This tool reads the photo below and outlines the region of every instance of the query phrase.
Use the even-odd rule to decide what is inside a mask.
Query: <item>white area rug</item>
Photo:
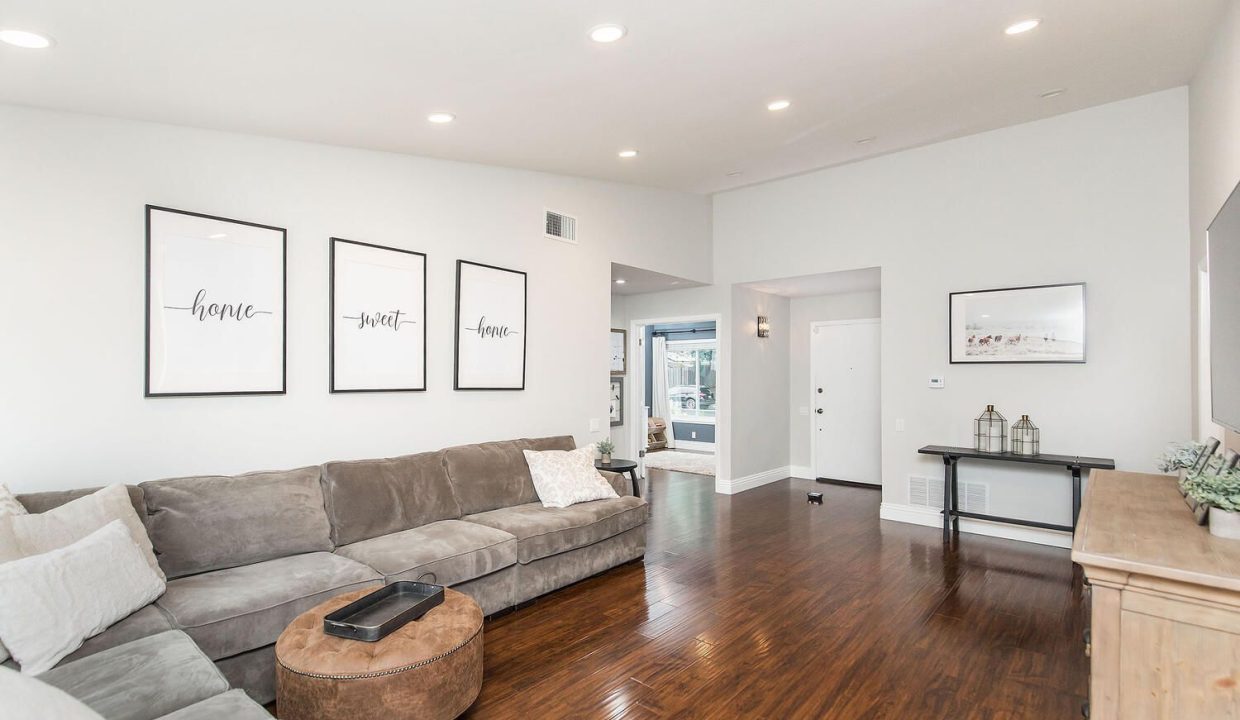
[[[645,460],[646,467],[713,476],[715,475],[716,459],[713,454],[705,454],[682,452],[671,450],[664,450],[650,453],[646,455]]]

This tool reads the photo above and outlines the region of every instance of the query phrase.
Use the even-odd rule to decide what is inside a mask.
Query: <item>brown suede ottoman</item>
[[[481,688],[483,672],[483,614],[476,602],[459,592],[446,588],[444,601],[417,621],[411,622],[376,643],[327,636],[323,630],[323,616],[374,590],[366,589],[340,595],[297,617],[276,640],[277,682],[277,716],[283,720],[345,720],[377,718],[446,720],[459,716],[474,702]]]

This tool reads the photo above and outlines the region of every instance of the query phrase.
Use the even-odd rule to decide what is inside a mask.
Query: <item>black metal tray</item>
[[[370,642],[378,641],[408,623],[417,620],[444,601],[444,586],[427,583],[408,581],[398,581],[373,592],[325,616],[324,621],[324,632],[329,635]]]

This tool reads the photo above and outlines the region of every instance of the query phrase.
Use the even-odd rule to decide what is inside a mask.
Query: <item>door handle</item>
[[[822,408],[818,408],[817,410],[816,408],[816,413],[821,415],[822,413],[823,415],[824,411]]]

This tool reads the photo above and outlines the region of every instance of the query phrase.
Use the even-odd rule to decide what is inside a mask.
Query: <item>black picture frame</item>
[[[617,375],[609,376],[611,391],[618,399],[618,419],[611,421],[609,412],[610,427],[616,427],[624,425],[624,407],[625,403],[624,386],[624,377]]]
[[[144,299],[144,398],[239,396],[282,395],[287,393],[287,351],[288,343],[287,320],[288,314],[287,229],[275,226],[220,216],[178,209],[165,206],[146,204],[144,208],[145,246]],[[151,330],[152,270],[152,216],[154,212],[170,213],[279,232],[281,236],[281,304],[282,308],[280,325],[281,339],[281,381],[279,390],[200,391],[178,392],[153,392],[151,388]]]
[[[1085,282],[1072,282],[1038,285],[995,288],[981,290],[950,292],[949,297],[948,317],[949,323],[948,349],[949,353],[949,365],[969,365],[973,364],[994,365],[1021,364],[1085,364],[1087,360],[1087,295]],[[1017,360],[957,359],[955,352],[956,341],[954,315],[956,296],[967,296],[991,293],[1028,291],[1062,287],[1079,287],[1081,291],[1081,322],[1082,338],[1080,359],[1049,359]]]
[[[422,252],[335,237],[330,237],[329,242],[329,392],[335,394],[354,393],[401,392],[425,392],[427,388],[428,368],[427,339],[427,304],[428,256]],[[422,273],[422,315],[420,319],[422,334],[422,380],[421,387],[402,388],[337,388],[336,376],[336,248],[339,243],[397,253],[420,256],[423,262]]]
[[[454,325],[454,391],[524,391],[526,386],[528,335],[529,320],[528,315],[528,274],[523,271],[472,261],[457,259],[456,270]],[[462,268],[467,265],[500,272],[511,273],[522,277],[523,326],[521,332],[522,341],[521,362],[521,386],[504,387],[464,386],[461,382],[460,372],[461,368],[461,304]]]

